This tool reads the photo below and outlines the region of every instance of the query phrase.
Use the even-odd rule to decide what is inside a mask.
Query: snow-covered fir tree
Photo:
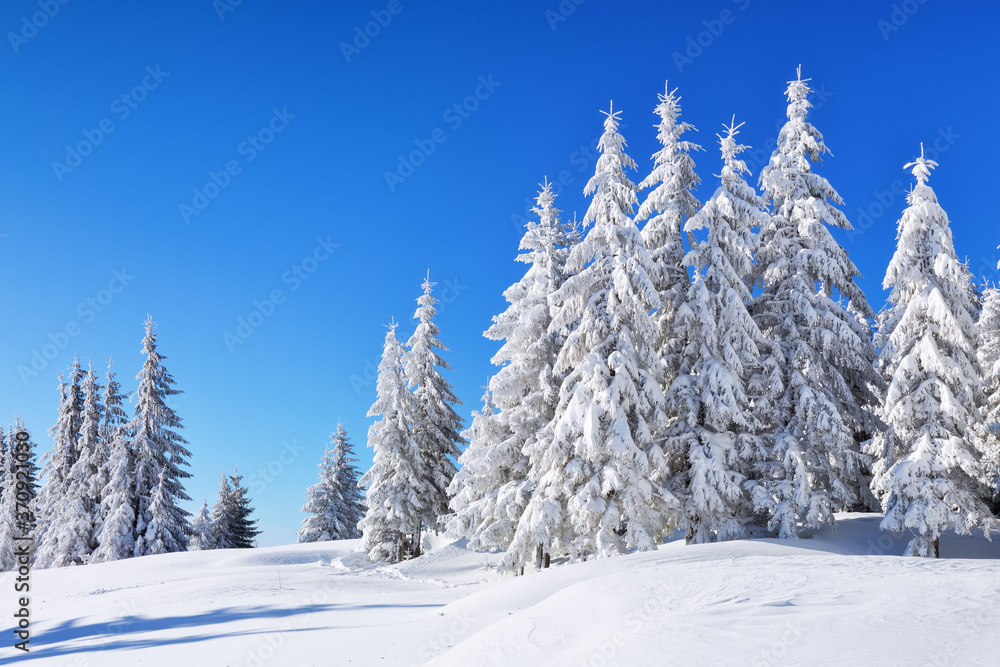
[[[16,528],[16,498],[15,437],[12,428],[9,436],[0,426],[0,571],[8,571],[17,568],[16,546],[15,537],[20,536]]]
[[[365,513],[363,495],[358,487],[358,472],[352,446],[343,425],[338,423],[337,431],[331,434],[331,442],[320,462],[320,480],[306,491],[307,501],[301,511],[311,513],[302,523],[298,536],[299,543],[332,540],[354,539],[361,536],[357,526]]]
[[[97,531],[98,546],[91,557],[91,562],[104,562],[132,558],[135,554],[136,500],[134,482],[135,463],[130,441],[131,434],[128,423],[120,423],[113,429],[114,435],[110,445],[107,464],[103,467],[107,470],[108,480],[102,492],[101,523]],[[107,421],[109,412],[121,406],[121,396],[117,394],[117,383],[109,371],[105,395],[107,403],[105,416]]]
[[[471,547],[477,549],[503,549],[509,545],[532,488],[527,476],[528,460],[523,450],[553,418],[563,374],[555,374],[553,367],[566,333],[562,328],[550,329],[554,307],[550,297],[565,281],[565,263],[570,247],[579,240],[576,227],[561,223],[550,183],[545,179],[538,194],[533,211],[539,220],[527,223],[516,260],[529,265],[523,277],[503,293],[510,307],[493,318],[493,324],[485,333],[486,337],[504,343],[491,362],[501,367],[492,379],[483,398],[484,407],[475,417],[470,429],[462,434],[470,444],[459,460],[462,466],[450,487],[452,516],[449,521],[449,532],[469,537]]]
[[[191,522],[191,533],[188,545],[188,549],[192,551],[199,550],[208,550],[216,548],[213,532],[212,516],[207,504],[207,500],[203,500],[202,506]]]
[[[228,509],[222,514],[227,518],[229,525],[219,533],[228,536],[228,542],[221,548],[237,548],[243,549],[255,547],[255,537],[260,534],[256,520],[251,518],[253,511],[247,489],[242,483],[243,477],[234,466],[234,472],[229,478],[228,492],[226,498]]]
[[[772,438],[770,454],[759,465],[753,493],[756,507],[770,516],[769,527],[783,537],[796,537],[799,533],[833,521],[833,512],[857,503],[864,459],[859,443],[878,429],[877,409],[882,382],[873,364],[876,354],[867,322],[873,314],[855,279],[860,273],[827,227],[851,228],[845,214],[835,206],[844,202],[827,180],[812,171],[810,165],[828,151],[820,132],[807,122],[809,86],[800,74],[787,87],[787,119],[778,136],[777,147],[759,177],[772,213],[762,228],[754,281],[762,289],[751,305],[751,313],[765,337],[761,386],[766,398],[758,404]]]
[[[367,416],[380,418],[369,428],[367,444],[375,451],[372,467],[358,483],[367,488],[366,499],[367,510],[358,527],[362,532],[361,548],[372,562],[399,562],[408,550],[418,553],[422,519],[428,514],[433,496],[424,471],[422,454],[414,436],[412,421],[416,412],[415,398],[406,385],[403,348],[395,336],[396,323],[388,327],[376,383],[377,398]]]
[[[657,348],[664,366],[664,381],[668,384],[678,372],[679,361],[677,357],[681,343],[676,339],[674,320],[677,310],[685,299],[690,283],[688,273],[683,264],[685,253],[682,240],[682,230],[687,220],[698,211],[700,204],[691,191],[700,182],[691,153],[703,149],[698,144],[681,139],[685,132],[697,129],[690,124],[679,120],[681,114],[680,97],[665,84],[665,93],[658,96],[659,102],[654,111],[660,118],[656,136],[663,147],[653,156],[654,165],[651,173],[638,185],[641,190],[652,189],[634,217],[636,221],[648,220],[642,230],[642,235],[653,263],[653,272],[650,277],[659,294],[660,303],[655,315],[658,328]]]
[[[99,433],[104,410],[100,400],[100,387],[92,365],[84,375],[80,388],[84,399],[76,456],[65,483],[65,490],[53,515],[52,524],[48,531],[48,538],[36,554],[36,564],[40,567],[57,567],[85,564],[96,546],[96,533],[100,496],[93,496],[92,484],[103,461]]]
[[[220,484],[215,504],[213,506],[211,517],[211,531],[213,547],[217,549],[230,548],[233,542],[233,537],[231,530],[233,523],[233,512],[234,504],[232,498],[232,490],[229,479],[223,470],[220,476]]]
[[[441,374],[439,369],[451,370],[449,365],[437,352],[448,350],[439,340],[440,329],[432,320],[436,312],[432,291],[435,284],[429,281],[429,274],[422,284],[423,294],[417,299],[418,307],[413,317],[420,321],[407,344],[408,352],[405,363],[407,384],[414,389],[415,409],[412,425],[413,435],[420,449],[422,460],[421,471],[426,475],[423,522],[427,529],[436,529],[438,517],[447,513],[448,507],[447,489],[456,471],[454,461],[462,454],[458,446],[466,443],[460,434],[464,424],[452,406],[462,404],[452,391],[452,387]]]
[[[163,358],[156,349],[156,335],[152,319],[147,317],[141,351],[148,356],[137,378],[139,385],[134,395],[135,413],[129,427],[131,433],[135,465],[134,469],[136,508],[136,557],[151,553],[157,541],[169,550],[184,550],[190,529],[189,513],[177,504],[180,500],[190,500],[184,489],[182,480],[191,476],[186,469],[191,454],[185,447],[187,441],[175,430],[182,428],[181,420],[166,402],[168,397],[182,393],[174,387],[175,382],[162,363]],[[159,514],[155,534],[147,534],[153,518],[152,505],[155,499]]]
[[[995,509],[998,500],[997,493],[1000,488],[1000,290],[995,286],[989,286],[982,289],[982,308],[979,318],[980,338],[978,348],[978,360],[982,371],[984,398],[982,413],[981,436],[983,441],[987,480],[992,497],[991,502]]]
[[[529,499],[532,486],[527,478],[528,459],[517,446],[515,438],[494,405],[489,388],[483,395],[483,407],[478,411],[473,411],[470,427],[462,434],[470,443],[458,461],[461,465],[449,488],[450,506],[454,513],[447,518],[447,532],[452,535],[468,537],[471,550],[493,550],[506,547],[510,544],[520,516]]]
[[[576,321],[559,353],[553,372],[568,374],[562,383],[554,417],[543,433],[526,448],[530,461],[529,478],[535,487],[500,567],[518,569],[540,546],[548,553],[569,552],[573,558],[613,556],[632,548],[651,550],[667,526],[666,517],[675,500],[663,491],[665,463],[659,442],[664,426],[661,362],[654,348],[658,330],[651,313],[661,304],[653,281],[654,265],[631,215],[636,202],[636,189],[624,171],[636,165],[624,151],[626,142],[618,131],[619,116],[612,108],[606,115],[595,172],[584,191],[593,197],[583,224],[590,227],[585,238],[571,249],[566,268],[570,276],[552,298],[558,309],[550,326],[557,329]]]
[[[977,296],[969,269],[956,256],[948,217],[927,182],[936,162],[925,159],[921,149],[921,156],[905,166],[917,180],[907,197],[908,206],[898,223],[897,248],[886,273],[882,288],[890,289],[889,306],[880,320],[879,341],[889,385],[881,414],[888,428],[873,440],[871,451],[875,458],[873,486],[885,509],[882,529],[897,532],[908,529],[915,534],[904,555],[937,557],[940,532],[949,528],[966,535],[976,525],[988,531],[996,523],[980,496],[984,486],[983,445],[977,425],[981,423],[982,385],[976,346],[979,339]]]
[[[98,451],[94,459],[99,462],[98,471],[90,484],[90,493],[92,498],[100,500],[96,525],[100,525],[106,515],[104,499],[104,490],[111,479],[113,457],[112,452],[118,431],[127,425],[129,420],[124,408],[126,397],[121,391],[121,387],[113,370],[113,362],[109,359],[105,376],[103,399],[103,418],[99,428]]]
[[[70,371],[70,383],[66,382],[63,373],[59,375],[60,404],[56,424],[48,430],[53,439],[53,447],[43,455],[41,476],[45,479],[35,500],[35,514],[37,525],[35,536],[35,562],[40,567],[44,567],[56,560],[59,549],[58,542],[57,521],[71,478],[71,470],[78,457],[78,440],[82,422],[83,400],[81,385],[83,373],[77,356],[73,362]]]
[[[751,296],[748,286],[758,239],[753,230],[766,222],[765,204],[745,180],[746,164],[736,156],[748,147],[736,142],[739,126],[730,123],[725,136],[719,136],[723,161],[720,187],[684,228],[689,232],[708,229],[706,241],[696,242],[685,258],[685,265],[694,267],[695,276],[684,302],[675,310],[674,333],[680,343],[678,373],[667,394],[668,410],[676,416],[669,429],[667,450],[677,472],[672,484],[683,501],[683,524],[688,542],[706,542],[747,537],[745,525],[751,504],[743,485],[748,476],[750,463],[760,457],[759,424],[748,388],[759,361],[758,342],[762,335],[746,308]]]

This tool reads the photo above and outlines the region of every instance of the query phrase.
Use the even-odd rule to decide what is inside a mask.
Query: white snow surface
[[[1000,542],[946,533],[941,540],[941,559],[899,558],[910,536],[879,533],[880,515],[840,514],[836,533],[824,528],[811,539],[738,541],[690,546],[676,539],[654,551],[575,564],[554,563],[552,568],[520,577],[501,576],[483,564],[498,562],[500,554],[476,553],[443,538],[431,537],[423,557],[396,565],[372,565],[357,550],[361,540],[301,544],[256,549],[174,553],[92,565],[31,571],[31,652],[15,651],[11,624],[14,572],[0,574],[0,589],[6,592],[0,664],[99,665],[265,666],[276,665],[724,665],[996,665],[1000,659]]]

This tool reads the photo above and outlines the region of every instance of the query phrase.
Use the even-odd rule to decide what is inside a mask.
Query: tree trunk
[[[544,555],[544,568],[549,568],[550,564],[550,555],[547,551]]]
[[[934,556],[935,558],[939,558],[939,538],[935,538],[933,543],[934,551]]]
[[[543,546],[539,543],[536,550],[535,567],[536,570],[541,569],[542,565],[543,557]]]

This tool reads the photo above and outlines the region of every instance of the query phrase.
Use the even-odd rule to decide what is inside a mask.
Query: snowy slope
[[[27,655],[11,648],[13,634],[6,628],[0,663],[43,665],[408,665],[412,664],[463,665],[751,664],[991,665],[1000,663],[1000,543],[949,535],[942,539],[942,560],[898,558],[907,541],[879,534],[877,516],[840,514],[839,531],[800,541],[759,540],[695,546],[673,541],[650,553],[565,566],[517,578],[501,577],[483,566],[500,556],[475,553],[440,539],[422,558],[394,566],[371,566],[355,551],[358,541],[163,555],[90,566],[32,572],[32,651]],[[0,586],[13,606],[13,574],[3,573]]]

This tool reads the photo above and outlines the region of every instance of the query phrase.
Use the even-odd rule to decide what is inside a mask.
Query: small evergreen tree
[[[232,488],[224,470],[220,477],[220,486],[215,503],[212,510],[211,527],[211,540],[215,549],[233,548],[234,540],[232,529],[234,521],[234,504],[232,496]]]
[[[358,483],[367,487],[366,500],[367,512],[357,527],[362,531],[361,548],[372,562],[397,562],[403,558],[407,546],[411,544],[414,553],[418,552],[422,518],[430,511],[428,503],[433,502],[433,491],[428,484],[429,477],[423,470],[424,459],[413,434],[412,421],[416,412],[414,395],[407,389],[404,368],[404,352],[395,335],[396,324],[392,323],[388,328],[376,383],[377,398],[368,413],[368,417],[380,417],[369,429],[368,446],[374,450],[373,466]]]
[[[212,517],[207,504],[207,500],[203,500],[201,508],[192,521],[192,531],[190,536],[188,549],[192,551],[199,550],[208,550],[216,548],[214,540]]]
[[[243,549],[255,547],[255,538],[261,531],[257,529],[257,521],[251,518],[253,511],[248,495],[248,489],[242,485],[243,476],[238,474],[237,470],[234,466],[234,472],[230,477],[231,484],[229,497],[232,510],[228,513],[231,518],[231,523],[228,532],[231,538],[230,548],[238,548]]]
[[[917,534],[907,545],[905,555],[938,557],[939,534],[948,527],[963,535],[982,525],[987,533],[996,524],[980,496],[984,479],[983,446],[977,427],[982,420],[978,407],[983,404],[980,368],[975,347],[979,339],[977,297],[968,268],[956,257],[948,218],[927,182],[936,162],[926,159],[922,155],[904,168],[912,168],[916,183],[907,196],[908,205],[898,224],[897,249],[889,265],[882,287],[890,290],[890,306],[880,320],[881,353],[889,383],[882,414],[888,428],[871,443],[875,458],[873,486],[885,509],[881,529],[896,532],[908,529]]]
[[[329,446],[320,462],[320,481],[306,491],[307,502],[301,510],[311,514],[303,521],[298,538],[299,543],[331,540],[354,539],[361,536],[357,525],[365,513],[363,497],[358,487],[358,472],[354,464],[353,448],[342,424],[338,424],[337,431],[331,435],[332,450]]]
[[[106,468],[109,479],[102,492],[101,512],[103,519],[96,533],[98,545],[91,558],[91,562],[105,562],[130,558],[136,554],[136,542],[135,535],[137,506],[134,484],[134,458],[130,443],[129,424],[120,422],[115,429]],[[106,404],[107,413],[114,409],[115,401],[120,406],[120,397]],[[114,395],[117,389],[109,389],[105,396]],[[113,377],[109,372],[109,387],[113,381]]]

